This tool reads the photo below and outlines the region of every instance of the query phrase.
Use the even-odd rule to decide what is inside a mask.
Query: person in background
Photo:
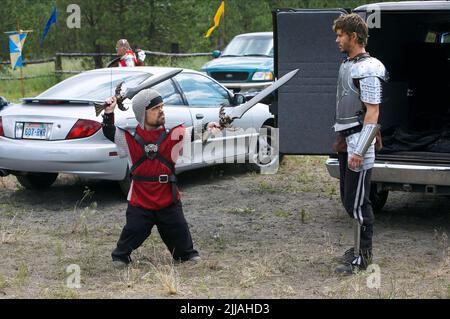
[[[131,48],[129,42],[125,39],[121,39],[117,42],[116,46],[116,50],[117,54],[120,58],[118,62],[118,67],[134,67],[138,65],[138,59],[137,59],[135,54]]]
[[[141,49],[137,46],[135,46],[134,50],[133,50],[135,55],[137,58],[137,62],[136,66],[144,66],[144,60],[145,62],[146,55],[145,51]]]

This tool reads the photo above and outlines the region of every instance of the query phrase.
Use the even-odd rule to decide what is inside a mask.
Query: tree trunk
[[[101,68],[103,68],[103,65],[102,56],[96,55],[95,57],[94,55],[94,59],[95,67],[96,69]],[[94,42],[95,53],[101,53],[101,45],[99,45]]]

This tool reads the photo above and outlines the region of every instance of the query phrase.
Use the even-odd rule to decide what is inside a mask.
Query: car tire
[[[58,176],[58,173],[26,173],[22,175],[17,175],[16,177],[18,181],[24,188],[32,190],[41,190],[49,188],[56,180]]]
[[[388,190],[378,191],[377,190],[376,184],[372,184],[370,193],[369,198],[372,204],[372,207],[375,212],[380,212],[383,208],[385,205],[387,201],[389,192]]]
[[[276,171],[283,156],[282,154],[278,154],[274,156],[270,156],[268,155],[271,150],[273,150],[271,136],[270,132],[275,127],[268,125],[263,125],[261,129],[266,129],[266,134],[262,135],[261,133],[258,137],[258,140],[256,144],[256,149],[254,153],[254,158],[249,160],[249,169],[256,172],[260,173],[264,170],[272,171],[271,170]],[[263,148],[260,154],[260,148],[263,147]]]

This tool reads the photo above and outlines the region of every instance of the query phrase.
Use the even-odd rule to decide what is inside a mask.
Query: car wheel
[[[26,173],[23,175],[17,175],[16,177],[18,181],[24,188],[28,189],[37,190],[41,190],[49,188],[56,180],[58,176],[58,173]]]
[[[372,184],[370,193],[369,198],[372,204],[372,207],[374,211],[378,212],[382,210],[385,205],[387,201],[389,192],[388,190],[378,191],[377,190],[376,184]]]
[[[271,135],[273,127],[269,125],[263,125],[262,128],[263,129],[261,134],[259,134],[258,139],[256,145],[256,149],[253,155],[253,159],[251,159],[249,165],[250,169],[258,172],[267,171],[276,171],[280,162],[282,155],[278,154],[273,154],[278,151],[273,145],[272,135]]]

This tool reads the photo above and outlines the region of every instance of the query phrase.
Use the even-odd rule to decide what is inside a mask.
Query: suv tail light
[[[102,126],[99,122],[94,121],[90,120],[85,120],[79,119],[74,125],[68,134],[66,138],[67,139],[74,139],[85,138],[91,136],[97,132]]]
[[[2,123],[2,117],[0,117],[0,136],[4,136],[3,124]]]

